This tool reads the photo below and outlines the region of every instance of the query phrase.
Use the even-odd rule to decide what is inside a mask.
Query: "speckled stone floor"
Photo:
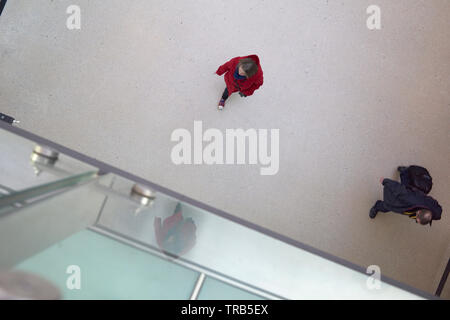
[[[82,29],[69,31],[66,27],[66,9],[72,1],[35,1],[15,0],[8,2],[0,21],[0,111],[19,118],[21,127],[243,218],[363,266],[378,264],[385,275],[429,292],[435,291],[449,253],[450,234],[447,210],[450,206],[450,53],[450,2],[446,0],[419,1],[415,0],[377,1],[382,13],[382,30],[372,32],[366,28],[366,8],[373,2],[363,1],[210,1],[97,1],[80,0]],[[209,166],[205,165],[177,166],[171,162],[171,133],[179,127],[192,131],[194,120],[202,120],[204,128],[280,129],[280,170],[276,176],[260,176],[258,166],[240,165]],[[420,164],[428,167],[435,181],[432,194],[444,208],[443,218],[430,228],[420,226],[399,215],[381,213],[374,221],[368,218],[368,209],[381,195],[380,177],[396,178],[395,168],[401,164]],[[252,97],[243,98],[233,93],[222,113],[215,108],[224,87],[223,79],[212,73],[229,58],[258,53],[266,82]]]

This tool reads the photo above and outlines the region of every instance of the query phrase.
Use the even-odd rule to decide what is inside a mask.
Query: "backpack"
[[[418,166],[413,165],[407,168],[407,174],[409,177],[408,181],[409,179],[410,186],[415,188],[418,189],[426,194],[427,194],[431,191],[432,187],[432,178],[427,169],[423,168],[424,167]]]

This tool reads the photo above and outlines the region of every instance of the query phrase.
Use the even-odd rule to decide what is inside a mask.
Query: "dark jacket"
[[[408,187],[410,189],[423,191],[426,195],[431,191],[433,183],[432,178],[429,173],[427,169],[423,167],[415,165],[412,165],[400,171],[400,175],[401,183]]]
[[[229,94],[239,91],[246,96],[252,95],[264,82],[263,77],[263,72],[260,63],[260,61],[257,55],[248,55],[250,56],[235,57],[219,67],[215,73],[220,76],[225,73],[224,79],[228,90]],[[258,67],[257,73],[251,77],[247,79],[246,78],[241,80],[235,78],[234,76],[236,68],[240,60],[246,58],[250,58],[254,60]]]
[[[433,220],[440,220],[441,218],[442,208],[436,200],[422,192],[417,190],[411,190],[399,182],[388,179],[383,179],[384,193],[384,206],[393,212],[404,214],[402,213],[419,209],[428,209],[432,212]]]

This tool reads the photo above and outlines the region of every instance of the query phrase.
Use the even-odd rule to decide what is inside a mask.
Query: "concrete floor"
[[[450,45],[450,2],[446,0],[421,1],[417,0],[377,1],[382,10],[382,31],[370,31],[365,27],[366,9],[373,2],[364,0],[338,1],[244,1],[128,1],[110,0],[107,5],[100,1],[78,0],[82,13],[82,30],[71,31],[66,28],[66,9],[73,1],[35,1],[16,0],[8,2],[0,21],[0,111],[14,116],[21,121],[21,127],[201,201],[360,265],[379,265],[383,274],[434,294],[449,255],[450,233],[446,209],[450,207]],[[170,159],[172,131],[178,128],[193,130],[193,120],[202,120],[204,128],[280,129],[280,170],[276,176],[260,176],[258,166],[175,166]],[[382,195],[379,177],[396,178],[395,168],[401,164],[421,164],[429,169],[435,181],[432,194],[444,208],[443,217],[429,229],[396,214],[380,214],[375,221],[368,218],[369,207]],[[229,58],[258,53],[266,82],[254,95],[245,99],[234,93],[228,101],[224,112],[217,112],[216,105],[225,85],[222,79],[212,73]]]

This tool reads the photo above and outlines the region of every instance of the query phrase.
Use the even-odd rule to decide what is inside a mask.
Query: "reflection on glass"
[[[174,258],[176,258],[188,252],[195,245],[196,239],[196,226],[192,218],[184,218],[183,216],[181,204],[178,203],[173,214],[162,222],[162,218],[156,216],[154,221],[155,235],[158,246],[164,253]]]
[[[57,300],[61,299],[61,292],[54,284],[39,276],[33,273],[32,273],[15,270],[13,271],[6,271],[0,272],[0,300]]]

